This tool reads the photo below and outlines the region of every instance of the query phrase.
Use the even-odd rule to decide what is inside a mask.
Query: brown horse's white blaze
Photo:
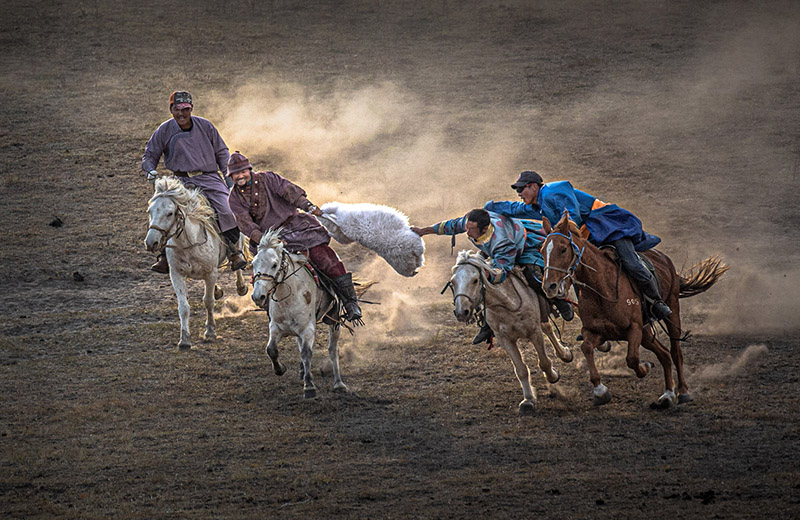
[[[538,366],[549,383],[557,383],[559,376],[544,349],[544,334],[546,334],[559,358],[566,362],[572,361],[573,354],[555,335],[549,322],[542,323],[538,297],[527,284],[523,277],[512,274],[499,284],[492,284],[486,281],[484,271],[489,265],[478,255],[463,250],[459,255],[448,285],[453,289],[454,316],[461,322],[470,322],[480,307],[484,307],[487,322],[494,332],[499,346],[509,354],[523,393],[523,399],[519,406],[520,413],[528,413],[534,410],[537,398],[535,388],[530,383],[530,372],[517,345],[518,340],[528,340],[533,344],[538,356]]]
[[[676,402],[682,403],[691,400],[683,373],[683,363],[679,298],[693,296],[710,288],[728,268],[717,258],[706,259],[688,278],[677,273],[669,257],[654,249],[644,253],[654,264],[664,302],[672,309],[672,314],[664,320],[670,340],[670,350],[661,344],[655,336],[653,327],[643,327],[642,298],[637,288],[621,270],[611,256],[581,237],[576,226],[566,213],[553,229],[546,220],[543,228],[548,235],[542,247],[545,264],[543,279],[543,288],[549,297],[565,294],[573,282],[579,287],[578,315],[581,319],[583,340],[581,349],[587,361],[596,405],[610,402],[610,392],[602,382],[594,361],[594,350],[599,348],[607,341],[625,341],[629,344],[625,363],[641,378],[647,374],[652,365],[639,360],[639,345],[653,351],[664,370],[665,392],[652,404],[656,407],[667,407]],[[678,380],[676,388],[672,370],[674,362]]]

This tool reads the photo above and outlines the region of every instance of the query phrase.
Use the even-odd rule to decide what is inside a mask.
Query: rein
[[[181,250],[199,246],[205,244],[208,240],[208,231],[205,225],[201,224],[204,234],[203,242],[191,243],[186,246],[179,246],[167,243],[172,239],[176,239],[180,237],[185,230],[185,225],[186,215],[178,209],[174,224],[166,229],[161,228],[155,225],[150,225],[148,229],[152,229],[160,232],[164,238],[164,244],[163,248],[181,249]],[[175,228],[174,232],[170,234],[169,229]]]
[[[305,267],[302,265],[298,266],[290,273],[286,275],[291,259],[289,255],[283,248],[281,251],[281,264],[275,276],[258,272],[253,275],[253,283],[262,279],[267,280],[273,283],[272,288],[268,291],[267,295],[272,301],[279,302],[289,298],[292,294],[291,289],[285,297],[278,299],[275,298],[275,294],[279,286],[283,284],[298,272]]]

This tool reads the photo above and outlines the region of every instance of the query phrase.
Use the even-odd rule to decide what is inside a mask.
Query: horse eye
[[[561,251],[561,254],[565,254],[567,252],[567,248],[565,247],[563,247]]]
[[[473,284],[477,284],[478,282],[478,280],[476,279],[472,281]]]

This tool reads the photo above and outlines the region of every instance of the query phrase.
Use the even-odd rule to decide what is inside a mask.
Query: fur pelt
[[[366,203],[348,204],[336,202],[329,202],[320,207],[324,217],[318,218],[334,239],[345,244],[355,242],[377,253],[398,273],[407,277],[414,276],[419,268],[424,265],[424,242],[420,236],[411,231],[407,216],[391,207]]]

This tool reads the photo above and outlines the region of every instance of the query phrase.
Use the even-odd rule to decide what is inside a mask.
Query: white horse
[[[227,249],[216,228],[214,212],[198,188],[187,189],[176,177],[162,177],[155,182],[155,193],[148,203],[149,228],[144,242],[149,252],[164,249],[170,268],[170,277],[178,302],[178,309],[181,327],[179,349],[191,348],[186,278],[201,279],[205,282],[204,304],[207,316],[204,339],[210,341],[216,338],[214,314],[214,301],[222,297],[222,290],[215,285],[219,275],[219,267],[226,261]],[[235,272],[237,293],[242,296],[248,292],[247,284],[241,270]]]
[[[487,282],[486,273],[490,266],[477,252],[461,251],[452,269],[453,273],[448,285],[453,291],[455,317],[462,322],[471,322],[477,312],[483,305],[487,322],[495,333],[499,346],[507,352],[511,359],[525,399],[519,404],[520,413],[529,413],[534,410],[537,397],[535,388],[531,386],[529,370],[517,345],[519,339],[532,341],[538,355],[538,364],[549,384],[557,382],[560,376],[545,353],[543,331],[547,335],[558,357],[565,362],[570,362],[574,359],[571,350],[563,345],[554,333],[550,323],[542,320],[539,297],[527,283],[517,267],[500,285]]]
[[[340,307],[336,300],[325,290],[317,285],[312,274],[305,267],[308,257],[286,251],[279,237],[279,230],[271,230],[263,235],[258,246],[258,251],[252,262],[254,275],[252,299],[256,305],[267,310],[269,317],[269,339],[266,351],[272,361],[275,374],[282,375],[286,370],[286,366],[278,361],[278,344],[283,337],[295,336],[301,359],[300,375],[303,380],[305,398],[316,397],[316,390],[311,373],[311,362],[317,321],[321,321],[329,326],[328,351],[334,378],[334,392],[346,392],[347,388],[341,378],[339,368],[338,342],[340,334]]]

